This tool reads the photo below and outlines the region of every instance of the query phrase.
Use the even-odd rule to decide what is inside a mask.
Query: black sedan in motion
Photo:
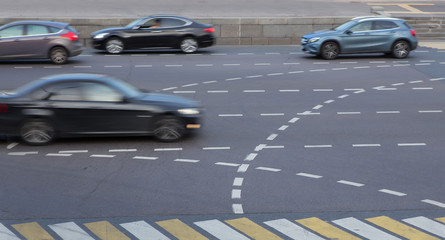
[[[107,75],[97,74],[84,74],[75,73],[49,76],[29,83],[12,92],[3,92],[0,96],[0,133],[19,137],[26,143],[32,145],[45,145],[57,137],[92,136],[103,136],[107,135],[120,136],[152,135],[158,140],[167,142],[179,140],[191,129],[201,128],[200,120],[202,116],[202,109],[199,103],[182,97],[164,94],[144,92],[125,82]]]
[[[97,49],[105,50],[109,53],[114,54],[120,53],[124,50],[133,49],[156,48],[173,48],[182,50],[185,53],[191,53],[195,52],[200,48],[212,46],[215,42],[214,29],[212,25],[202,23],[183,17],[177,16],[159,15],[155,16],[146,17],[136,20],[124,27],[112,28],[105,29],[92,33],[92,46]]]

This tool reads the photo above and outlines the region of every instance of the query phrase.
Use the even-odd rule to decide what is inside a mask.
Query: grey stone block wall
[[[215,28],[215,34],[217,38],[217,44],[222,45],[281,45],[298,44],[302,35],[317,30],[331,28],[340,24],[348,20],[350,18],[305,18],[293,17],[291,18],[195,18],[195,20],[205,23],[213,24]],[[69,23],[81,33],[81,37],[86,45],[91,33],[100,29],[108,27],[124,26],[136,19],[122,18],[109,18],[105,19],[99,18],[92,19],[70,18],[42,18],[33,20],[44,20],[65,22]],[[1,25],[14,21],[25,20],[32,20],[30,19],[9,18],[0,20]]]

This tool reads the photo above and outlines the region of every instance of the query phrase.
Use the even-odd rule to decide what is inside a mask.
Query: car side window
[[[47,27],[43,25],[39,25],[29,24],[31,25],[27,25],[27,34],[25,35],[45,35],[49,33],[49,31]]]
[[[119,102],[123,100],[123,95],[112,87],[103,84],[95,83],[85,83],[82,87],[83,95],[85,96],[85,100],[88,101],[109,102]]]
[[[150,19],[145,22],[145,23],[140,26],[140,28],[156,28],[161,27],[161,22],[163,22],[159,19]]]
[[[179,19],[171,18],[163,18],[161,26],[164,27],[178,27],[183,26],[187,23],[184,21]]]
[[[355,32],[370,31],[372,28],[372,21],[365,21],[367,22],[363,22],[359,23],[349,29],[353,32]]]
[[[3,38],[12,37],[16,37],[23,36],[24,34],[24,25],[16,25],[7,28],[0,31],[0,37]]]
[[[59,101],[80,101],[84,100],[84,99],[81,93],[79,84],[75,83],[59,83],[61,84],[57,84],[44,88],[49,94],[47,98],[48,100]]]
[[[374,24],[373,30],[377,30],[392,29],[396,28],[399,26],[395,23],[390,21],[375,21]]]

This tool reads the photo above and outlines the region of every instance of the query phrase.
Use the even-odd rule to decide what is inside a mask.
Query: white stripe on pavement
[[[5,240],[20,240],[20,238],[19,238],[15,235],[7,228],[2,224],[0,222],[0,239]]]
[[[374,227],[356,219],[352,217],[348,217],[350,218],[345,218],[332,221],[334,222],[334,223],[359,235],[371,240],[383,240],[381,239],[390,240],[400,240],[400,239],[392,236]]]
[[[51,225],[49,225],[50,228],[59,235],[62,239],[67,240],[95,240],[83,230],[78,225],[73,222],[66,222],[68,223],[63,223]]]
[[[215,220],[202,221],[198,222],[194,222],[194,225],[195,224],[209,233],[214,236],[218,239],[223,240],[248,240],[250,239],[246,237],[240,233],[236,231],[220,221],[215,219]]]
[[[273,228],[294,240],[321,240],[324,238],[319,237],[312,233],[297,225],[286,219],[280,219],[276,220],[264,222],[267,225]]]
[[[159,240],[170,240],[167,237],[150,225],[144,221],[137,221],[135,222],[125,223],[120,225],[140,240],[150,240],[154,239]]]
[[[422,216],[418,216],[420,217],[416,217],[405,219],[403,219],[403,221],[410,224],[434,234],[443,238],[445,238],[445,225],[432,220]]]

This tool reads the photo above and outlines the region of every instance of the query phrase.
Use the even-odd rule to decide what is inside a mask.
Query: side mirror
[[[345,33],[345,34],[349,34],[347,35],[354,33],[350,30],[346,30]]]

